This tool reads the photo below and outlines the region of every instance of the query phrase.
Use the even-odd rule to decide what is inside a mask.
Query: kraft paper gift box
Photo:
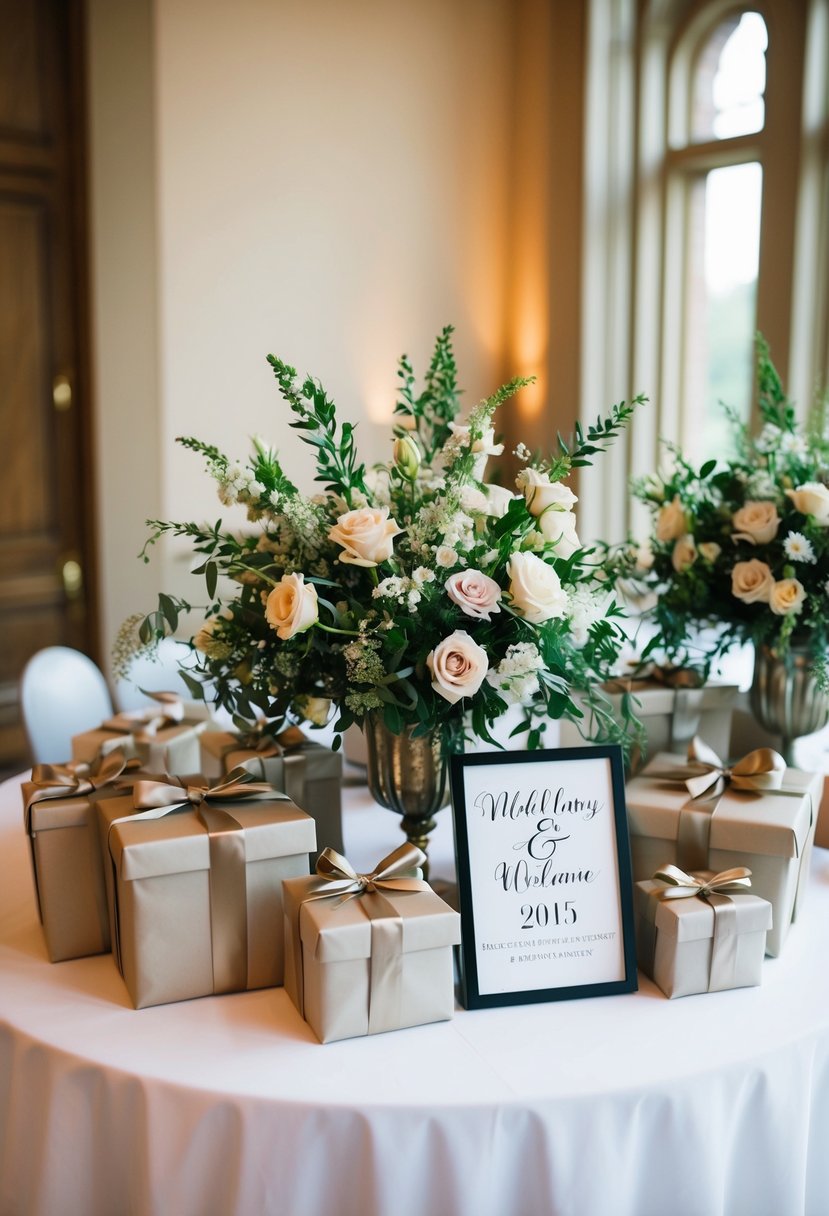
[[[785,768],[781,788],[756,792],[728,787],[719,799],[694,801],[683,782],[658,779],[651,774],[686,768],[686,757],[661,753],[625,785],[634,881],[647,879],[670,862],[687,870],[705,869],[720,871],[742,864],[752,871],[752,892],[773,904],[773,927],[767,935],[767,954],[779,956],[791,924],[801,907],[807,884],[813,837],[822,788],[822,775]]]
[[[706,899],[697,894],[684,898],[659,898],[667,890],[665,882],[647,880],[635,884],[634,906],[636,925],[637,958],[640,967],[669,998],[760,985],[767,931],[772,926],[772,908],[769,902],[751,893],[711,894]],[[695,874],[703,886],[716,877],[711,870]]]
[[[22,784],[25,824],[30,840],[36,898],[50,961],[57,962],[110,951],[110,927],[105,890],[105,880],[96,822],[95,801],[113,795],[113,783],[127,783],[132,775],[127,772],[124,753],[113,753],[96,765],[35,765],[31,780]]]
[[[175,775],[200,771],[199,735],[210,725],[210,712],[207,706],[193,702],[179,703],[175,720],[167,715],[163,706],[124,712],[104,721],[100,727],[80,733],[72,738],[72,756],[75,761],[88,762],[115,749],[124,750],[127,755],[137,757],[147,770]]]
[[[246,744],[245,737],[231,732],[205,731],[199,737],[201,751],[200,770],[213,779],[221,776],[241,764],[259,780],[265,781],[285,794],[316,820],[318,848],[329,847],[343,853],[343,837],[341,799],[342,783],[342,755],[310,740],[297,728],[290,728],[272,738],[263,735],[258,744]],[[312,866],[316,864],[317,856],[315,852],[311,859]]]
[[[292,1001],[322,1043],[451,1019],[454,1009],[453,946],[460,942],[460,916],[419,878],[407,877],[424,858],[420,851],[406,844],[381,862],[372,876],[377,886],[369,892],[342,856],[324,849],[317,867],[318,876],[328,859],[334,858],[333,883],[317,876],[288,880],[284,885],[285,923],[285,987]]]
[[[623,691],[627,691],[635,698],[634,711],[646,733],[646,758],[635,750],[631,763],[631,771],[639,771],[645,759],[658,753],[683,751],[695,736],[699,736],[720,755],[729,755],[732,715],[739,692],[738,685],[709,683],[699,688],[671,687],[655,678],[641,679],[621,679],[608,682],[602,689],[614,708],[614,715],[620,723]],[[580,746],[586,742],[575,723],[565,719],[561,723],[561,746]],[[586,717],[581,729],[589,729],[589,711],[582,702]]]
[[[135,808],[176,797],[175,789],[147,794],[144,782],[137,782],[132,797],[98,803],[107,830],[109,859],[113,878],[113,953],[136,1009],[219,993],[282,985],[284,960],[282,881],[308,873],[308,855],[315,847],[314,821],[285,796],[272,790],[260,796],[261,784],[251,782],[252,798],[226,796],[228,786],[237,788],[251,777],[237,769],[221,787],[213,787],[199,805],[185,803],[168,812]]]

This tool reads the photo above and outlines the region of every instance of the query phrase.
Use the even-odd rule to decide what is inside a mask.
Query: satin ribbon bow
[[[138,766],[137,760],[127,758],[123,751],[115,750],[91,763],[70,761],[63,764],[38,764],[33,767],[30,781],[23,783],[27,832],[30,826],[30,808],[36,802],[51,799],[85,795],[115,782],[127,770]]]
[[[278,792],[268,783],[255,781],[251,773],[243,767],[237,766],[220,782],[212,786],[205,784],[187,784],[179,777],[167,777],[163,780],[138,780],[133,787],[133,798],[135,809],[143,811],[157,810],[165,812],[190,804],[199,807],[203,802],[245,800],[267,798],[274,800],[287,800],[285,795]]]
[[[104,723],[106,729],[135,735],[139,739],[153,738],[159,731],[168,727],[181,724],[185,717],[185,708],[180,696],[173,692],[159,691],[146,694],[156,702],[158,706],[149,706],[143,709],[127,711],[117,715]]]
[[[665,890],[659,893],[659,898],[665,900],[694,897],[706,898],[712,894],[728,894],[734,892],[739,893],[751,887],[751,870],[745,867],[737,867],[726,870],[707,878],[689,874],[673,864],[668,864],[654,874],[654,879],[668,884]]]
[[[316,875],[327,883],[326,888],[306,896],[308,900],[326,899],[340,894],[342,903],[347,899],[384,890],[407,891],[417,891],[431,889],[423,879],[413,876],[412,871],[422,868],[427,860],[425,853],[415,846],[407,842],[382,859],[370,874],[359,874],[346,858],[332,848],[324,848],[317,859]]]
[[[647,776],[659,780],[683,782],[694,801],[719,799],[730,784],[735,789],[757,792],[781,789],[787,765],[782,756],[771,748],[764,747],[751,751],[731,766],[726,765],[712,749],[697,735],[688,747],[688,765],[648,772]]]

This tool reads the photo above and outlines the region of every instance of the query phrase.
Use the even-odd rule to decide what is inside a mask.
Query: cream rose
[[[756,559],[736,563],[732,571],[732,595],[746,603],[768,602],[774,581],[770,568],[766,563]]]
[[[813,516],[816,524],[822,527],[829,527],[829,489],[821,483],[810,482],[805,483],[793,490],[786,490],[786,494],[799,512]]]
[[[550,508],[555,506],[568,512],[578,500],[574,493],[561,482],[551,482],[548,475],[526,467],[518,476],[516,483],[523,491],[529,512],[535,516],[540,516]]]
[[[518,552],[510,558],[507,569],[510,580],[509,592],[514,609],[531,623],[541,623],[550,619],[564,617],[568,610],[568,598],[556,573],[551,566],[533,553]]]
[[[265,608],[266,620],[282,640],[286,640],[298,633],[303,632],[318,621],[318,604],[316,588],[311,584],[305,585],[302,573],[283,574],[281,581],[268,595]]]
[[[329,531],[329,538],[344,548],[339,557],[340,562],[367,567],[375,566],[391,557],[393,550],[393,538],[402,531],[394,519],[389,519],[389,507],[377,508],[364,507],[359,509],[348,511],[338,517],[338,522]]]
[[[474,696],[486,677],[489,665],[487,653],[466,631],[456,630],[453,634],[442,640],[427,657],[426,663],[432,676],[432,689],[446,700],[454,704],[462,698]]]
[[[516,497],[506,488],[498,485],[487,483],[482,487],[487,500],[486,513],[496,517],[503,517]]]
[[[698,546],[698,553],[707,563],[712,564],[717,560],[721,552],[721,546],[715,542],[701,542]]]
[[[734,529],[734,539],[745,540],[753,544],[767,544],[776,536],[780,522],[776,506],[772,501],[749,501],[732,516],[732,525]]]
[[[446,580],[445,589],[450,599],[467,615],[473,618],[490,620],[492,612],[500,612],[501,588],[495,580],[477,570],[471,569],[455,573]]]
[[[655,530],[656,539],[662,543],[678,539],[687,533],[688,527],[688,516],[680,501],[679,496],[675,495],[671,502],[664,504],[658,512]]]
[[[556,545],[556,556],[567,559],[582,546],[576,531],[576,520],[573,512],[557,510],[552,508],[546,511],[539,517],[538,526],[546,541]]]
[[[696,544],[692,535],[686,534],[675,541],[671,556],[671,562],[674,569],[677,573],[682,573],[688,570],[693,564],[697,556]]]
[[[805,589],[797,578],[789,578],[774,582],[769,598],[769,606],[772,612],[778,615],[795,614],[801,610],[805,597]]]

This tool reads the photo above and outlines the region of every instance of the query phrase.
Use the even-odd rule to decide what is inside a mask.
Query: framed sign
[[[502,752],[453,756],[451,773],[462,933],[461,962],[461,1000],[469,1008],[605,995],[637,990],[630,851],[625,807],[622,756],[618,746],[587,747],[531,752]]]

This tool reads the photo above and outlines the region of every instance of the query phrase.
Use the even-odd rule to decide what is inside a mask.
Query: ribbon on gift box
[[[371,922],[371,951],[369,961],[369,988],[368,1033],[375,1034],[399,1025],[402,994],[403,922],[396,908],[381,894],[385,890],[401,893],[431,890],[427,882],[417,876],[427,859],[422,850],[409,843],[405,843],[383,858],[369,874],[359,874],[337,850],[325,848],[317,859],[316,874],[319,884],[302,897],[297,917],[292,921],[294,981],[300,1013],[304,1016],[304,975],[300,923],[302,905],[312,901],[336,898],[339,904],[357,898],[361,910]]]
[[[709,992],[728,990],[734,986],[737,966],[737,908],[732,897],[734,893],[743,893],[751,887],[751,870],[745,867],[737,867],[709,876],[687,873],[677,866],[671,864],[663,867],[654,874],[654,880],[667,884],[664,889],[652,894],[655,902],[692,898],[701,898],[713,908],[714,920],[708,988]],[[645,970],[653,974],[656,939],[655,921],[648,918],[646,939],[644,945],[646,960]]]
[[[81,797],[117,783],[125,771],[138,767],[138,761],[129,757],[122,750],[111,752],[91,763],[71,761],[60,764],[38,764],[33,767],[30,780],[22,784],[25,829],[30,843],[36,900],[39,918],[43,921],[41,899],[34,849],[34,835],[32,831],[32,807],[39,802],[56,799]],[[97,841],[91,836],[91,846],[95,852],[97,865]]]
[[[222,803],[265,799],[285,802],[288,798],[264,782],[256,782],[246,769],[237,767],[215,786],[199,783],[186,784],[184,779],[172,776],[157,780],[138,780],[133,787],[133,801],[137,813],[111,821],[109,832],[117,824],[155,820],[182,809],[192,807],[209,837],[209,892],[214,993],[240,991],[247,987],[248,970],[246,857],[243,827]],[[115,925],[113,952],[120,971],[122,970],[116,876],[113,884]]]
[[[708,865],[711,821],[726,790],[730,787],[736,790],[760,793],[771,791],[802,796],[802,791],[788,790],[783,785],[786,763],[782,756],[771,748],[755,749],[730,766],[726,765],[704,741],[695,736],[688,748],[688,763],[661,770],[650,770],[644,775],[651,779],[684,784],[691,798],[680,810],[677,840],[677,862],[686,871],[706,869]]]
[[[185,708],[180,696],[176,693],[163,691],[146,693],[158,704],[141,709],[124,711],[105,721],[102,725],[103,729],[134,736],[137,741],[144,742],[154,739],[161,730],[183,724],[185,717]]]
[[[304,807],[308,757],[307,749],[315,746],[298,727],[291,726],[275,735],[267,735],[267,722],[252,731],[244,734],[222,749],[222,759],[249,750],[257,753],[245,760],[239,759],[238,763],[260,778],[265,776],[264,759],[281,758],[283,763],[283,779],[284,791],[299,807]]]
[[[673,690],[674,695],[671,713],[670,744],[672,748],[684,747],[697,733],[702,712],[705,690],[701,674],[696,669],[652,663],[639,666],[630,676],[620,676],[602,684],[602,691],[613,694],[627,693],[634,694],[658,688]]]

